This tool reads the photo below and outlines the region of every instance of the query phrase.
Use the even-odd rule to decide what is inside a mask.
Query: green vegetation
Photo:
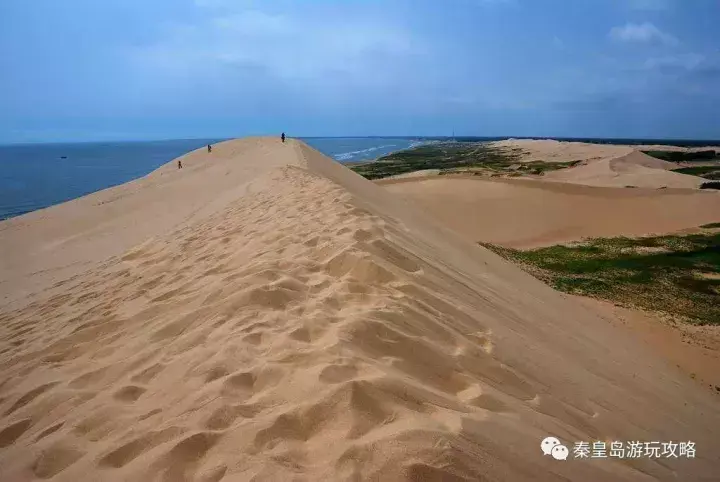
[[[720,228],[720,222],[715,222],[717,223],[711,223],[700,226],[702,228],[709,229]]]
[[[702,177],[709,180],[720,180],[720,165],[715,166],[697,166],[674,169],[673,172],[675,172]]]
[[[720,181],[709,181],[701,184],[700,189],[713,189],[720,190]]]
[[[517,262],[534,275],[564,292],[592,296],[632,306],[665,312],[692,323],[720,325],[720,233],[709,232],[684,236],[662,236],[633,239],[624,237],[612,238],[600,238],[569,246],[561,245],[527,251],[521,251],[480,243],[506,258]]]
[[[705,151],[688,152],[678,151],[641,151],[646,154],[663,160],[677,163],[684,162],[704,162],[716,160],[720,160],[720,155],[714,150],[707,150]]]
[[[356,172],[369,179],[376,179],[428,169],[439,169],[443,171],[462,168],[486,167],[490,168],[504,166],[520,157],[513,153],[507,153],[492,149],[478,143],[435,143],[397,152],[380,158],[374,162],[352,167]]]
[[[444,142],[425,145],[398,152],[379,158],[378,161],[349,166],[354,171],[369,179],[378,179],[421,170],[439,169],[441,175],[446,174],[466,172],[477,174],[520,176],[524,174],[541,175],[548,171],[570,167],[580,162],[549,162],[535,161],[527,163],[519,163],[523,153],[521,149],[505,149],[491,147],[484,143],[454,142]]]

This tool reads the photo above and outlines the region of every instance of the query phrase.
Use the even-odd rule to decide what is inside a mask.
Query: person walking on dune
[[[212,147],[209,143],[207,146],[207,152],[210,153],[212,152]]]
[[[281,135],[281,139],[284,144],[285,141],[285,136],[286,138],[284,131]]]
[[[178,160],[178,169],[182,169],[182,164],[181,160]]]

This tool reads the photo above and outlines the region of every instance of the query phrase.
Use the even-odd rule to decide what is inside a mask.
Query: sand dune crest
[[[552,172],[547,174],[547,179],[551,180],[568,182],[592,186],[627,187],[662,188],[676,188],[697,189],[702,183],[704,179],[694,176],[669,171],[677,166],[672,163],[654,158],[638,151],[634,151],[626,155],[614,158],[587,161],[584,165]]]

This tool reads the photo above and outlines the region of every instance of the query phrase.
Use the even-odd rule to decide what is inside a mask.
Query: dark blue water
[[[141,177],[179,156],[210,143],[217,143],[220,139],[197,139],[164,141],[55,144],[33,144],[0,146],[0,219],[5,219],[66,201]],[[377,158],[383,155],[412,146],[418,141],[410,139],[363,138],[308,138],[307,142],[317,149],[341,162],[346,162]]]
[[[178,156],[217,140],[175,140],[169,141],[105,143],[41,144],[0,146],[0,220],[56,204],[141,177]]]

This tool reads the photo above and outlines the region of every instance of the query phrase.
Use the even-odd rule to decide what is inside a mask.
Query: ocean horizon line
[[[655,143],[668,144],[680,142],[685,143],[697,143],[720,144],[720,139],[701,138],[665,137],[623,137],[569,136],[501,135],[497,136],[466,135],[395,135],[339,136],[300,136],[288,135],[288,137],[299,139],[360,139],[441,140],[458,140],[462,141],[483,140],[529,139],[567,141],[571,142],[587,142],[602,141],[642,143]],[[106,144],[167,142],[186,141],[209,141],[220,142],[247,137],[272,137],[272,134],[254,134],[234,137],[187,137],[144,139],[115,139],[93,140],[41,141],[7,142],[0,143],[0,146],[60,145],[77,144]]]

